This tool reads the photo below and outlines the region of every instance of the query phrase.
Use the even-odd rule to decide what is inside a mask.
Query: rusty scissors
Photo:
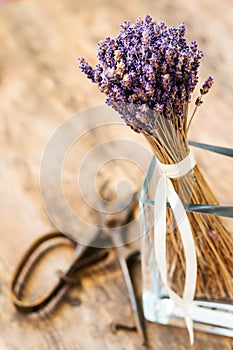
[[[125,231],[125,225],[133,219],[138,202],[135,194],[129,203],[121,211],[110,214],[103,218],[100,212],[100,219],[101,227],[96,227],[89,246],[79,244],[74,238],[61,232],[54,232],[46,234],[35,241],[28,249],[23,256],[16,269],[12,279],[11,288],[11,298],[17,310],[22,313],[30,313],[37,312],[44,308],[51,303],[55,301],[55,305],[60,301],[68,289],[70,285],[74,283],[80,270],[107,258],[112,248],[94,248],[94,240],[108,239],[110,244],[116,250],[118,259],[123,275],[127,289],[135,325],[135,327],[114,323],[111,326],[112,331],[117,331],[118,329],[133,330],[138,332],[144,344],[147,342],[141,309],[138,303],[135,293],[133,283],[130,272],[129,266],[133,261],[139,257],[139,251],[130,249],[130,244],[125,244],[125,238],[127,233]],[[74,253],[69,265],[64,272],[60,272],[57,282],[49,292],[39,299],[33,302],[27,302],[22,297],[22,291],[25,287],[26,278],[32,269],[31,259],[33,255],[45,242],[53,240],[58,238],[67,239],[75,248]],[[111,235],[107,232],[111,227]],[[117,232],[113,231],[118,228]]]

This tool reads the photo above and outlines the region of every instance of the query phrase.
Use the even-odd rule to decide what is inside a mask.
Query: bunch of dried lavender
[[[194,111],[189,118],[189,105],[191,101],[191,96],[198,82],[198,70],[203,53],[198,48],[197,42],[193,41],[188,45],[185,37],[185,26],[183,22],[179,27],[168,27],[162,22],[158,24],[148,15],[143,19],[139,18],[134,25],[129,22],[123,22],[119,35],[114,39],[108,37],[103,41],[99,42],[98,57],[99,61],[94,70],[83,57],[79,58],[80,68],[107,96],[106,103],[118,111],[127,123],[134,131],[142,133],[148,140],[157,158],[163,163],[172,164],[181,161],[189,152],[187,137],[188,129],[197,109],[202,103],[202,96],[208,93],[213,84],[213,78],[209,77],[202,86],[199,97],[196,99]],[[220,218],[194,213],[188,213],[195,241],[198,261],[198,273],[196,297],[219,300],[233,297],[231,252],[233,248],[233,238]],[[218,202],[196,165],[192,172],[178,179],[172,181],[183,202],[189,201],[194,204],[217,204]],[[185,260],[180,236],[177,229],[173,229],[167,238],[170,284],[178,293],[182,293],[185,274]],[[168,210],[168,218],[173,215]]]

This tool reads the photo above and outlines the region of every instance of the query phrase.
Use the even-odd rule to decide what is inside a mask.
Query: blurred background
[[[27,246],[44,231],[51,229],[51,225],[43,208],[39,187],[40,162],[45,148],[54,131],[64,120],[81,110],[104,102],[104,97],[98,90],[78,69],[77,56],[85,56],[92,65],[96,63],[97,42],[109,35],[114,37],[118,34],[121,22],[125,20],[134,21],[137,17],[149,14],[158,21],[162,20],[171,26],[177,26],[184,20],[188,39],[197,41],[204,54],[200,71],[200,86],[210,74],[216,79],[213,90],[208,94],[194,119],[190,134],[191,140],[229,147],[233,147],[232,141],[233,121],[232,115],[233,107],[232,93],[233,89],[233,8],[231,0],[214,1],[210,0],[154,0],[127,0],[58,0],[54,2],[43,0],[0,0],[0,178],[0,240],[1,244],[0,261],[1,288],[0,293],[0,349],[32,349],[32,344],[24,330],[29,324],[16,314],[9,300],[9,287],[11,275],[19,258]],[[85,331],[86,339],[78,348],[76,328],[71,321],[73,316],[76,321],[80,319],[85,323],[97,318],[91,314],[91,305],[86,311],[90,314],[85,318],[79,310],[73,315],[67,308],[62,316],[64,324],[59,317],[52,325],[47,321],[46,326],[49,331],[48,339],[43,338],[44,323],[31,324],[28,335],[34,335],[35,349],[47,349],[51,341],[51,349],[73,349],[92,349],[89,332]],[[232,190],[233,181],[231,160],[218,156],[195,150],[197,160],[207,179],[221,203],[233,205]],[[109,335],[104,335],[106,315],[100,314],[101,323],[97,326],[104,332],[100,341],[98,330],[92,328],[96,337],[95,347],[100,349],[107,348],[121,349]],[[56,336],[61,343],[62,330],[69,326],[72,334],[67,344],[55,346],[51,339]],[[121,334],[119,342],[125,342],[127,349],[140,349],[136,345],[132,345],[130,337]],[[176,349],[177,338],[173,335],[168,336],[167,341],[171,349]],[[162,349],[164,333],[157,338],[157,349]],[[184,331],[182,345],[181,349],[187,349],[188,339]],[[222,349],[230,349],[227,343],[221,343]],[[10,332],[7,327],[12,320]],[[196,341],[202,341],[201,335]]]

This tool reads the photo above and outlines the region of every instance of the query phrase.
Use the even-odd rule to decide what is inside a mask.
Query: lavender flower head
[[[134,130],[138,132],[143,130],[152,135],[156,127],[156,117],[161,116],[173,122],[175,117],[180,120],[179,124],[187,118],[187,105],[198,82],[198,70],[203,53],[198,48],[197,44],[194,40],[188,45],[185,38],[185,26],[183,22],[177,27],[167,27],[164,22],[157,24],[148,14],[144,19],[138,18],[135,24],[124,21],[119,34],[115,39],[109,37],[99,42],[98,56],[99,61],[94,70],[83,57],[79,57],[80,68],[92,82],[96,83],[101,91],[107,95],[106,103],[114,107]],[[201,89],[201,96],[208,92],[213,83],[213,79],[209,77]]]

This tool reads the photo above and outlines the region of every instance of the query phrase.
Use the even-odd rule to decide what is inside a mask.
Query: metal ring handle
[[[40,310],[46,306],[57,294],[62,287],[67,283],[64,279],[60,278],[54,286],[46,295],[39,299],[31,303],[21,300],[19,296],[19,292],[15,290],[22,272],[28,261],[32,255],[44,242],[58,238],[64,238],[68,240],[71,244],[75,246],[76,244],[75,240],[61,232],[52,232],[47,234],[46,234],[35,241],[27,250],[24,254],[15,270],[11,283],[11,291],[10,295],[13,303],[18,311],[25,313],[29,313],[36,312]]]

